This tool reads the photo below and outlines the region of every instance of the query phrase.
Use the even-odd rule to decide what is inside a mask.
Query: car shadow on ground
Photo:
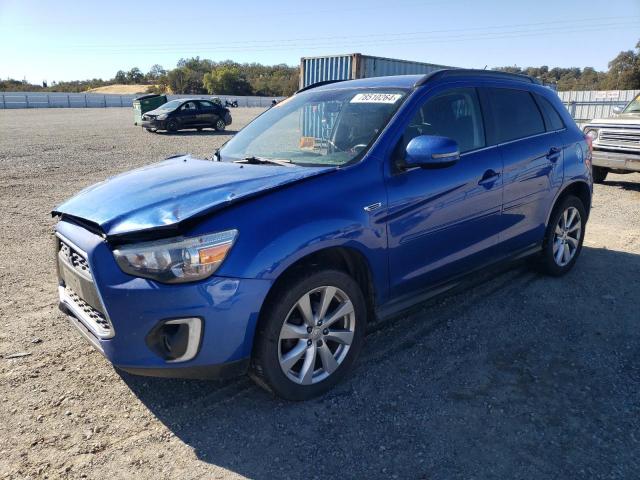
[[[221,131],[206,129],[200,131],[194,130],[180,130],[176,132],[168,132],[164,131],[152,132],[158,135],[171,136],[180,136],[184,137],[191,136],[213,136],[234,135],[239,131],[235,130],[227,130]]]
[[[357,478],[593,478],[611,475],[627,479],[640,470],[640,462],[636,455],[639,409],[637,401],[640,356],[637,300],[640,295],[640,255],[585,247],[575,269],[561,279],[544,277],[519,264],[491,272],[404,315],[382,323],[370,333],[356,369],[348,379],[323,397],[302,403],[284,402],[260,390],[246,377],[220,382],[209,382],[143,378],[121,373],[122,378],[140,400],[180,439],[193,448],[199,459],[251,478],[322,478],[332,476]]]
[[[605,180],[602,185],[609,186],[613,186],[621,188],[625,190],[640,192],[640,182],[615,181],[609,181]]]

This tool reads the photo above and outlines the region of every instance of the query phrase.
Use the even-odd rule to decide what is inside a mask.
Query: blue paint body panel
[[[541,243],[551,210],[564,189],[578,182],[592,188],[588,148],[585,139],[553,91],[536,84],[471,74],[434,79],[414,88],[421,75],[362,79],[318,88],[371,87],[411,88],[410,94],[360,161],[344,167],[288,167],[213,162],[182,156],[124,174],[86,189],[54,210],[63,217],[55,229],[86,252],[96,285],[116,334],[109,340],[98,340],[103,352],[115,365],[127,368],[169,369],[178,367],[161,359],[145,343],[146,336],[162,320],[184,317],[202,318],[204,331],[198,355],[182,366],[206,367],[247,359],[251,354],[257,321],[266,298],[274,283],[291,265],[308,255],[334,246],[358,253],[368,266],[373,287],[375,307],[381,309],[403,298],[419,298],[420,293],[459,275]],[[565,129],[463,153],[456,163],[445,168],[394,170],[393,152],[410,120],[425,101],[448,89],[461,87],[481,89],[492,87],[521,89],[541,95],[555,106],[565,125]],[[124,241],[137,232],[155,232],[159,236],[206,234],[236,228],[240,234],[222,266],[208,279],[192,283],[168,285],[126,274],[114,262],[114,240]],[[550,147],[558,147],[558,153],[549,158]],[[369,212],[364,207],[377,204],[381,206]],[[497,174],[485,180],[487,170]],[[79,225],[94,226],[93,233]]]

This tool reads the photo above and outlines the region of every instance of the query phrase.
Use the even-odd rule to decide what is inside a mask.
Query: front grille
[[[71,266],[82,275],[88,278],[92,278],[91,271],[88,263],[86,259],[78,252],[68,245],[61,241],[60,244],[60,253],[64,258],[70,266]]]
[[[58,232],[56,235],[58,271],[59,277],[59,294],[61,303],[66,305],[72,316],[76,318],[97,338],[106,339],[113,337],[115,333],[113,326],[107,314],[95,284],[91,269],[86,254]]]
[[[112,327],[109,321],[104,314],[103,314],[84,301],[80,296],[69,287],[65,286],[64,289],[67,299],[73,303],[72,308],[75,307],[76,313],[81,313],[82,320],[89,321],[94,324],[100,334],[100,336],[107,337],[112,333]]]
[[[601,130],[598,141],[599,144],[627,146],[636,147],[640,149],[640,131],[610,130]]]

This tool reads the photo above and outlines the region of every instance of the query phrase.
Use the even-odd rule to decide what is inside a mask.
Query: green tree
[[[186,66],[183,66],[170,71],[167,75],[167,86],[173,93],[180,94],[197,94],[206,93],[202,80],[203,75],[199,72],[193,70]]]
[[[204,86],[209,94],[245,95],[250,95],[252,92],[251,86],[244,77],[241,71],[237,66],[231,65],[225,65],[217,67],[212,71],[205,74],[203,78]]]
[[[165,76],[167,72],[166,71],[162,66],[158,64],[154,64],[149,71],[145,76],[146,80],[149,82],[157,82],[161,77]]]
[[[144,76],[138,67],[134,67],[126,74],[127,82],[127,83],[132,84],[139,84],[143,82],[144,80]]]
[[[618,89],[622,90],[631,89],[640,89],[640,40],[635,47],[636,51],[630,50],[621,52],[608,64],[609,70],[606,82],[607,89]]]
[[[126,73],[122,70],[119,70],[116,74],[114,78],[115,83],[119,84],[123,84],[127,83],[127,77]]]

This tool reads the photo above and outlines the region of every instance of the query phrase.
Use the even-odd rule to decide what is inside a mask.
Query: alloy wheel
[[[562,214],[559,218],[554,231],[553,248],[553,255],[555,263],[561,267],[567,265],[575,256],[578,249],[582,230],[582,223],[580,214],[577,208],[570,205]]]
[[[306,293],[298,300],[289,312],[282,326],[278,342],[279,362],[282,370],[288,378],[298,384],[307,385],[318,383],[332,374],[346,358],[354,338],[356,317],[353,303],[344,291],[332,286],[322,286]]]

